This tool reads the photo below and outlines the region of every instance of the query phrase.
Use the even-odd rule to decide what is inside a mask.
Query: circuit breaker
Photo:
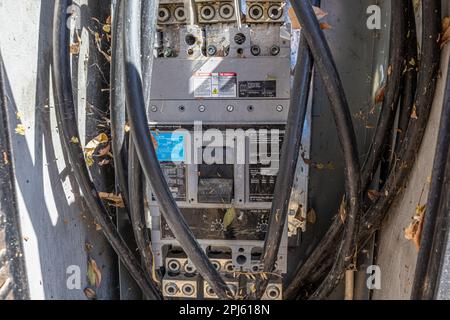
[[[261,272],[261,257],[278,170],[279,159],[289,107],[291,76],[291,32],[284,1],[250,0],[236,8],[237,1],[181,0],[161,0],[158,13],[158,24],[154,54],[151,103],[147,112],[156,152],[170,189],[191,229],[213,264],[222,275],[232,292],[239,296],[250,289],[252,276],[240,276]],[[169,298],[216,299],[216,295],[206,282],[199,276],[165,221],[149,185],[148,190],[149,207],[148,226],[151,230],[156,267],[161,269],[164,275],[162,287],[164,295]],[[282,299],[281,277],[287,272],[287,252],[289,237],[304,227],[304,192],[307,178],[299,164],[291,199],[290,214],[298,222],[293,229],[287,224],[278,255],[275,273],[263,298],[274,300]],[[242,278],[249,280],[242,285]]]

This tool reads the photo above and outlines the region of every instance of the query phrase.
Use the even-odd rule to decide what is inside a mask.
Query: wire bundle
[[[345,162],[345,200],[342,204],[347,215],[343,222],[337,215],[326,234],[309,256],[296,270],[286,291],[287,298],[325,298],[335,289],[346,269],[353,268],[357,249],[362,247],[380,226],[396,196],[400,193],[412,167],[426,128],[437,79],[439,56],[438,44],[440,13],[440,0],[422,1],[423,28],[421,52],[418,73],[410,61],[417,59],[414,13],[411,1],[391,1],[392,18],[388,76],[385,96],[369,155],[362,169],[358,157],[358,149],[349,106],[332,54],[309,0],[290,1],[303,28],[294,78],[294,86],[274,199],[263,255],[263,272],[273,272],[286,219],[290,192],[299,152],[313,67],[314,63],[320,75],[329,99]],[[144,183],[142,172],[151,185],[165,219],[189,258],[202,276],[211,286],[220,299],[231,298],[228,287],[213,266],[192,233],[170,192],[159,164],[151,138],[146,111],[149,104],[153,61],[152,52],[156,22],[157,3],[151,1],[117,0],[114,8],[111,74],[111,118],[112,144],[116,173],[117,189],[123,196],[132,223],[137,244],[142,256],[144,269],[124,242],[107,212],[89,175],[81,145],[69,142],[79,137],[71,81],[69,44],[70,32],[66,25],[67,8],[71,0],[58,0],[55,7],[53,62],[53,73],[57,119],[64,150],[67,154],[79,186],[90,210],[117,254],[146,297],[150,299],[162,299],[156,283],[150,239],[145,223],[144,208]],[[373,183],[384,154],[391,154],[387,173],[377,199],[372,203],[364,196],[369,186]],[[257,280],[257,291],[249,298],[260,299],[267,286],[268,278]],[[392,151],[387,148],[397,125],[401,130]],[[131,135],[128,144],[125,130],[127,116],[130,123]],[[436,163],[441,174],[444,154]],[[433,230],[435,222],[431,221],[427,230]],[[305,293],[311,289],[314,294]],[[397,113],[399,121],[395,123]]]

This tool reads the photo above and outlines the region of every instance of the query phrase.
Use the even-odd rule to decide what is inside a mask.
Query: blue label
[[[158,159],[161,162],[185,162],[185,133],[169,132],[151,132],[154,138],[154,142]]]

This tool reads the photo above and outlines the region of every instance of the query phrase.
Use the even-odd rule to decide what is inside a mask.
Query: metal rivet
[[[233,112],[235,107],[232,105],[228,105],[227,108],[228,113],[229,112]]]
[[[200,105],[198,108],[198,109],[200,112],[204,112],[206,109],[207,108],[203,105]]]
[[[276,109],[278,112],[282,112],[284,108],[282,105],[278,105],[276,108]]]

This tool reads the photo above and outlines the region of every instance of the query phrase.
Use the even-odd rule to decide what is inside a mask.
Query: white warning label
[[[222,72],[220,73],[198,73],[194,75],[194,96],[197,98],[237,98],[237,74],[233,72]]]

